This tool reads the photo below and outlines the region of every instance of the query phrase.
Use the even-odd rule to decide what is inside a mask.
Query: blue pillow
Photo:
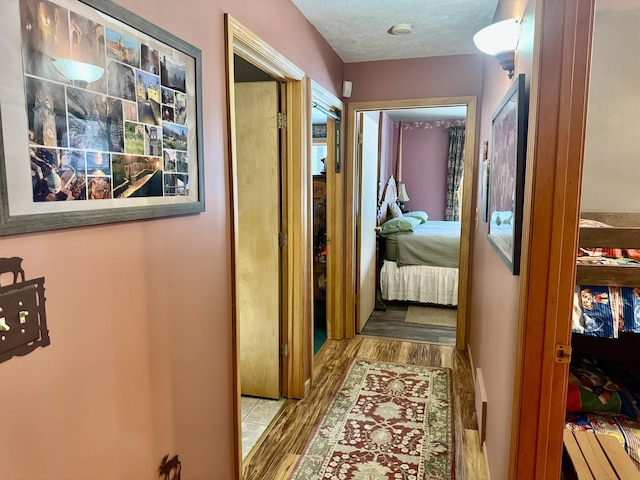
[[[403,213],[405,217],[406,216],[420,219],[421,223],[425,223],[428,219],[428,215],[426,212],[422,211],[411,211]]]

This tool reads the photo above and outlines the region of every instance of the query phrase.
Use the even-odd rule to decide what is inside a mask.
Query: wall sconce
[[[52,60],[55,67],[61,74],[69,80],[90,83],[94,82],[101,78],[104,73],[104,69],[102,67],[86,63],[64,58],[53,58]]]
[[[407,193],[405,184],[403,183],[398,183],[398,199],[400,206],[401,210],[404,211],[404,203],[409,201],[410,200]]]
[[[510,79],[513,77],[515,53],[520,37],[520,32],[521,28],[519,20],[515,18],[504,20],[488,26],[479,31],[474,35],[473,40],[477,48],[484,53],[492,55],[496,58],[504,70],[506,70]]]

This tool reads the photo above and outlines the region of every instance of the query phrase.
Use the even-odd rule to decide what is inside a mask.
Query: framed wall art
[[[492,116],[492,156],[489,171],[488,239],[498,254],[515,276],[519,273],[524,190],[524,178],[526,145],[527,99],[525,91],[525,74],[519,74],[509,89]]]
[[[489,166],[490,168],[488,157],[488,140],[483,142],[481,161],[478,178],[479,183],[478,188],[478,207],[480,210],[482,222],[487,222],[488,187],[489,179]]]
[[[3,81],[0,86],[0,235],[7,235],[104,223],[196,213],[204,211],[202,125],[201,50],[110,1],[98,0],[18,0],[6,3],[1,21],[0,58],[3,69]]]
[[[326,123],[324,124],[313,124],[312,127],[312,138],[315,140],[326,140],[327,133],[327,127]]]

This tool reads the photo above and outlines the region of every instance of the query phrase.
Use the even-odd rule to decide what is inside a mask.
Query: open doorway
[[[312,183],[311,206],[311,217],[312,221],[311,244],[313,255],[312,280],[314,326],[314,350],[316,354],[326,339],[344,338],[344,311],[345,235],[344,223],[345,211],[345,176],[342,158],[342,114],[344,106],[342,101],[319,84],[311,81],[311,97],[309,147],[309,178]]]
[[[313,180],[312,216],[313,220],[313,284],[314,356],[318,352],[327,339],[327,319],[326,308],[328,291],[327,290],[327,261],[328,257],[327,230],[327,113],[316,105],[312,109],[312,139],[310,163]]]
[[[459,224],[459,235],[457,269],[455,276],[457,291],[448,289],[454,301],[443,301],[457,306],[455,317],[455,343],[458,349],[466,349],[469,263],[473,218],[471,202],[474,161],[476,97],[457,97],[455,98],[389,101],[353,103],[349,105],[349,138],[348,153],[352,167],[349,185],[353,188],[354,210],[352,221],[354,235],[349,240],[349,244],[354,245],[354,254],[358,266],[348,273],[353,275],[353,296],[356,307],[356,321],[351,327],[353,333],[360,333],[373,312],[376,302],[362,297],[363,293],[371,297],[371,275],[365,276],[367,264],[375,264],[377,276],[375,281],[381,282],[385,245],[380,235],[380,225],[385,221],[388,214],[388,205],[394,204],[402,215],[401,202],[405,209],[424,211],[411,205],[411,187],[406,182],[414,184],[414,198],[419,199],[424,193],[416,173],[406,171],[402,162],[403,143],[400,134],[415,129],[419,122],[431,123],[430,127],[440,128],[443,124],[453,126],[457,123],[464,124],[465,136],[460,148],[461,165],[460,170],[469,174],[459,176],[456,187],[448,188],[446,177],[439,188],[452,191],[452,205],[431,213],[431,218],[447,217],[454,218],[457,212]],[[378,146],[375,160],[366,157],[361,146],[366,140],[362,119],[367,117],[378,117]],[[392,168],[382,168],[380,142],[381,132],[385,122],[394,123],[399,127],[395,130],[395,148],[391,148]],[[434,109],[444,107],[461,107],[462,118],[423,119],[411,118],[411,114],[418,114],[418,109]],[[363,179],[373,177],[366,169],[377,168],[380,173],[376,195],[377,201],[372,210],[370,203],[362,203],[362,193],[371,188],[370,181],[363,183]],[[376,245],[373,254],[362,247],[367,243],[364,238]],[[393,276],[406,274],[395,262]],[[366,217],[373,217],[375,228],[366,228],[362,226],[370,224]],[[422,298],[414,298],[409,295],[404,300],[424,302]],[[404,285],[405,292],[413,287]],[[367,306],[371,311],[363,311],[363,306]],[[367,258],[363,258],[363,252],[368,254]],[[444,303],[439,300],[433,303]],[[397,299],[399,295],[391,295]]]
[[[229,15],[226,15],[227,93],[229,107],[229,194],[231,208],[233,378],[235,394],[235,455],[237,459],[235,477],[242,478],[242,412],[241,412],[241,390],[245,379],[242,344],[247,335],[243,328],[245,303],[257,303],[257,298],[262,298],[272,310],[274,304],[278,313],[270,313],[267,321],[277,334],[269,334],[270,346],[268,349],[270,385],[277,383],[273,397],[303,398],[310,370],[311,356],[305,333],[311,321],[309,261],[311,248],[303,242],[290,246],[287,239],[307,236],[308,224],[300,220],[307,217],[308,197],[311,188],[306,166],[306,112],[304,107],[307,104],[305,74]],[[255,192],[241,183],[246,180],[248,184],[254,181],[250,175],[255,167],[255,173],[270,189],[266,194],[271,213],[277,210],[279,228],[273,229],[259,243],[253,234],[254,244],[246,246],[242,242],[242,218],[253,215],[262,228],[266,222],[260,205],[256,213],[242,208],[240,197],[264,193],[260,182],[255,183]],[[257,84],[276,83],[269,93],[248,92],[235,81],[236,56],[258,68],[276,82],[253,82]],[[251,266],[259,266],[262,262],[246,263],[246,252],[258,251],[264,244],[270,244],[272,258],[279,257],[271,272],[261,275],[262,283],[245,288],[240,284],[253,281],[254,271]],[[255,128],[269,127],[269,146],[257,146],[251,154],[240,150],[240,143],[249,145],[258,140],[256,138],[247,138],[241,128],[245,122],[254,122]],[[277,145],[281,160],[260,162],[265,152]],[[253,365],[257,382],[264,380],[260,369],[267,369],[267,363]],[[268,281],[270,289],[276,286],[277,292],[267,298],[262,294]],[[255,122],[254,121],[261,113],[272,115],[271,119]],[[241,108],[235,103],[241,96],[249,98]],[[269,99],[263,107],[256,106],[264,100]],[[250,275],[241,275],[243,271],[251,270]],[[268,164],[269,172],[260,173]],[[273,246],[276,245],[277,255],[273,255]],[[277,112],[277,105],[286,108]],[[236,116],[243,109],[242,119]]]
[[[245,460],[278,414],[284,403],[281,393],[281,362],[280,349],[282,333],[283,298],[282,280],[283,276],[282,245],[277,241],[282,228],[282,170],[280,136],[277,119],[281,109],[281,82],[234,54],[234,91],[236,142],[236,195],[237,229],[235,233],[237,251],[236,289],[238,301],[236,307],[237,322],[240,332],[240,361],[242,432],[242,456]]]
[[[364,132],[363,145],[372,144],[377,163],[376,217],[371,216],[371,223],[376,222],[378,228],[375,240],[376,305],[373,312],[360,312],[368,316],[361,334],[390,337],[455,346],[458,302],[462,186],[464,175],[463,153],[466,127],[466,105],[448,106],[366,112],[378,119],[377,135],[373,134],[373,143],[366,128],[360,130]],[[361,157],[361,217],[366,218],[364,196],[375,186],[366,170],[375,168],[374,158]],[[359,258],[362,263],[366,249],[362,249]],[[366,232],[363,227],[361,237],[362,246]]]
[[[312,193],[313,243],[313,278],[314,354],[317,353],[327,338],[335,338],[335,323],[341,316],[337,314],[339,293],[342,287],[341,278],[343,266],[339,261],[344,250],[341,246],[342,230],[335,227],[341,223],[343,216],[336,199],[343,191],[343,182],[340,138],[342,103],[319,86],[314,84],[312,103],[312,115],[310,167],[313,185]]]

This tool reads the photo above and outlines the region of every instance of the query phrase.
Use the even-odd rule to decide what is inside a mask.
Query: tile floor
[[[284,403],[285,399],[274,400],[243,396],[241,398],[242,426],[242,450],[243,460],[248,454],[275,417],[276,417]]]

